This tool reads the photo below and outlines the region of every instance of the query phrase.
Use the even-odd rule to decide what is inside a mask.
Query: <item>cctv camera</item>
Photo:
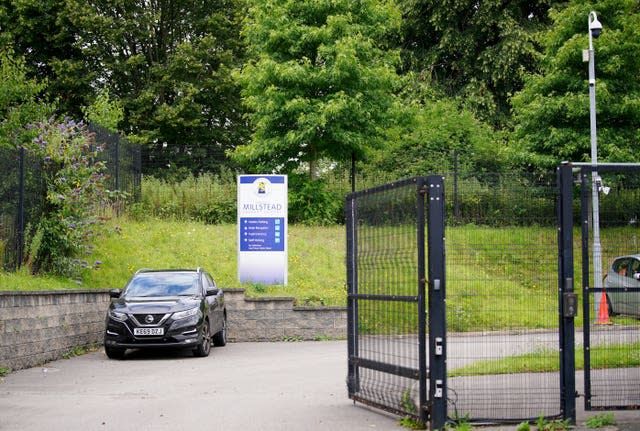
[[[589,29],[593,38],[598,38],[601,33],[602,29],[602,25],[598,19],[595,13],[596,12],[591,12],[589,18]]]

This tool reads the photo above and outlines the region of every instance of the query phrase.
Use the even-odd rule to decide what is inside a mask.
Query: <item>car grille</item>
[[[144,314],[133,314],[132,316],[135,320],[137,324],[145,326],[150,325],[158,325],[164,321],[168,315],[163,313],[159,314],[148,313]],[[148,316],[152,316],[153,320],[147,320]]]

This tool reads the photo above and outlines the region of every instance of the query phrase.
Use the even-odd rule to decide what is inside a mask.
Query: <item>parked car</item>
[[[223,291],[217,287],[213,279],[209,273],[199,268],[194,270],[173,269],[165,270],[139,270],[131,278],[122,291],[115,289],[110,292],[111,301],[106,318],[106,330],[104,336],[104,345],[106,354],[109,358],[118,359],[124,356],[126,349],[151,348],[191,348],[195,356],[204,357],[209,355],[212,341],[215,346],[224,346],[227,341],[227,316]]]
[[[607,302],[609,309],[609,313],[613,315],[618,314],[628,315],[640,317],[640,254],[616,257],[609,267],[605,276],[604,282],[604,286],[606,290]]]

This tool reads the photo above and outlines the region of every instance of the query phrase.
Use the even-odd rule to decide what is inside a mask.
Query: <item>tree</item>
[[[71,21],[78,30],[77,37],[89,69],[96,70],[95,82],[109,89],[110,94],[121,101],[125,112],[122,128],[131,141],[145,145],[146,166],[155,165],[157,174],[167,166],[180,166],[194,173],[215,169],[225,158],[224,151],[244,141],[246,133],[239,100],[239,90],[231,78],[231,72],[242,55],[242,45],[239,36],[239,16],[240,6],[237,0],[205,0],[182,2],[176,0],[144,1],[93,0],[89,1],[69,0],[68,14]]]
[[[0,147],[15,148],[29,141],[33,133],[28,128],[30,123],[48,118],[53,112],[53,106],[41,100],[46,83],[42,83],[27,77],[27,68],[23,57],[14,57],[11,52],[0,51]]]
[[[406,120],[388,132],[389,143],[374,153],[370,162],[364,165],[363,169],[368,176],[379,176],[381,171],[390,176],[389,180],[406,177],[436,173],[449,173],[455,170],[466,173],[498,172],[502,170],[504,161],[503,138],[489,126],[475,118],[473,114],[452,98],[443,98],[437,91],[410,74],[405,77],[406,87],[403,93],[403,112],[402,117]]]
[[[499,1],[495,0],[399,0],[404,12],[404,59],[406,68],[423,74],[429,82],[433,82],[449,97],[458,97],[482,119],[501,127],[508,120],[510,107],[509,98],[511,94],[522,88],[522,73],[536,70],[537,51],[536,32],[548,25],[547,11],[550,5],[558,2],[518,0]]]
[[[105,88],[100,91],[92,104],[82,108],[85,117],[89,122],[100,125],[112,133],[118,133],[119,129],[118,126],[122,121],[124,117],[123,107],[119,100],[112,100],[109,93],[108,89]]]
[[[239,35],[242,0],[198,0],[186,2],[175,0],[148,1],[144,0],[0,0],[0,42],[24,54],[28,77],[47,83],[46,90],[51,100],[56,100],[61,113],[77,118],[82,115],[81,108],[92,104],[102,90],[107,89],[110,97],[121,102],[125,114],[120,126],[130,140],[144,145],[145,166],[156,165],[156,173],[166,170],[166,165],[179,166],[194,173],[215,169],[226,160],[225,151],[245,141],[248,134],[241,107],[239,90],[230,73],[242,59],[243,47]]]
[[[588,78],[588,65],[582,61],[582,50],[588,48],[588,13],[594,9],[603,25],[602,35],[594,41],[596,76],[598,143],[598,161],[623,162],[637,162],[640,139],[640,48],[640,11],[636,0],[607,0],[592,4],[582,0],[576,0],[566,7],[552,12],[553,27],[542,35],[544,54],[541,73],[527,76],[524,89],[513,98],[515,121],[513,152],[519,162],[530,167],[552,168],[562,161],[590,161],[590,136]]]
[[[399,27],[400,15],[391,2],[376,0],[295,1],[255,0],[243,31],[252,58],[239,75],[245,103],[250,110],[249,119],[255,129],[251,143],[238,147],[234,154],[235,159],[257,170],[291,172],[306,162],[312,181],[317,175],[316,165],[319,159],[342,160],[364,156],[368,148],[379,144],[386,128],[393,120],[394,97],[393,93],[397,78],[394,67],[398,59],[397,52],[389,48],[389,39]]]
[[[69,18],[68,8],[71,3],[67,0],[0,0],[0,43],[4,46],[10,46],[19,55],[24,57],[28,77],[42,83],[46,83],[46,93],[50,103],[54,103],[63,112],[75,117],[80,116],[80,106],[86,105],[92,91],[90,86],[94,77],[93,71],[85,62],[81,46],[76,43],[77,28]]]

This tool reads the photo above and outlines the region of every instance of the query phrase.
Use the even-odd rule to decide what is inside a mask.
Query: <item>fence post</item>
[[[115,190],[120,191],[120,150],[119,145],[120,147],[120,136],[116,134],[115,145]]]
[[[570,420],[571,424],[576,425],[576,393],[575,370],[575,334],[574,319],[577,313],[577,301],[573,286],[574,278],[573,253],[573,175],[571,163],[565,162],[558,168],[559,203],[558,212],[559,228],[558,232],[559,286],[559,310],[560,332],[559,336],[560,350],[560,371],[561,411],[564,419]]]
[[[444,244],[445,232],[444,177],[432,175],[427,177],[428,199],[429,197],[427,218],[428,234],[428,270],[429,290],[428,294],[429,338],[429,380],[430,430],[440,430],[444,428],[447,418],[446,339],[445,281],[445,251]]]
[[[348,373],[347,382],[348,392],[350,396],[359,392],[359,372],[358,365],[353,362],[353,358],[359,355],[358,340],[358,301],[354,298],[358,291],[357,285],[356,228],[356,213],[355,196],[349,195],[347,198],[345,207],[347,251],[346,259],[347,267],[347,288],[348,292],[347,301],[348,317],[347,315],[348,361]]]
[[[19,174],[18,197],[18,212],[16,222],[16,260],[14,266],[16,270],[20,267],[23,259],[24,242],[25,216],[25,151],[23,147],[20,147],[19,152]]]

